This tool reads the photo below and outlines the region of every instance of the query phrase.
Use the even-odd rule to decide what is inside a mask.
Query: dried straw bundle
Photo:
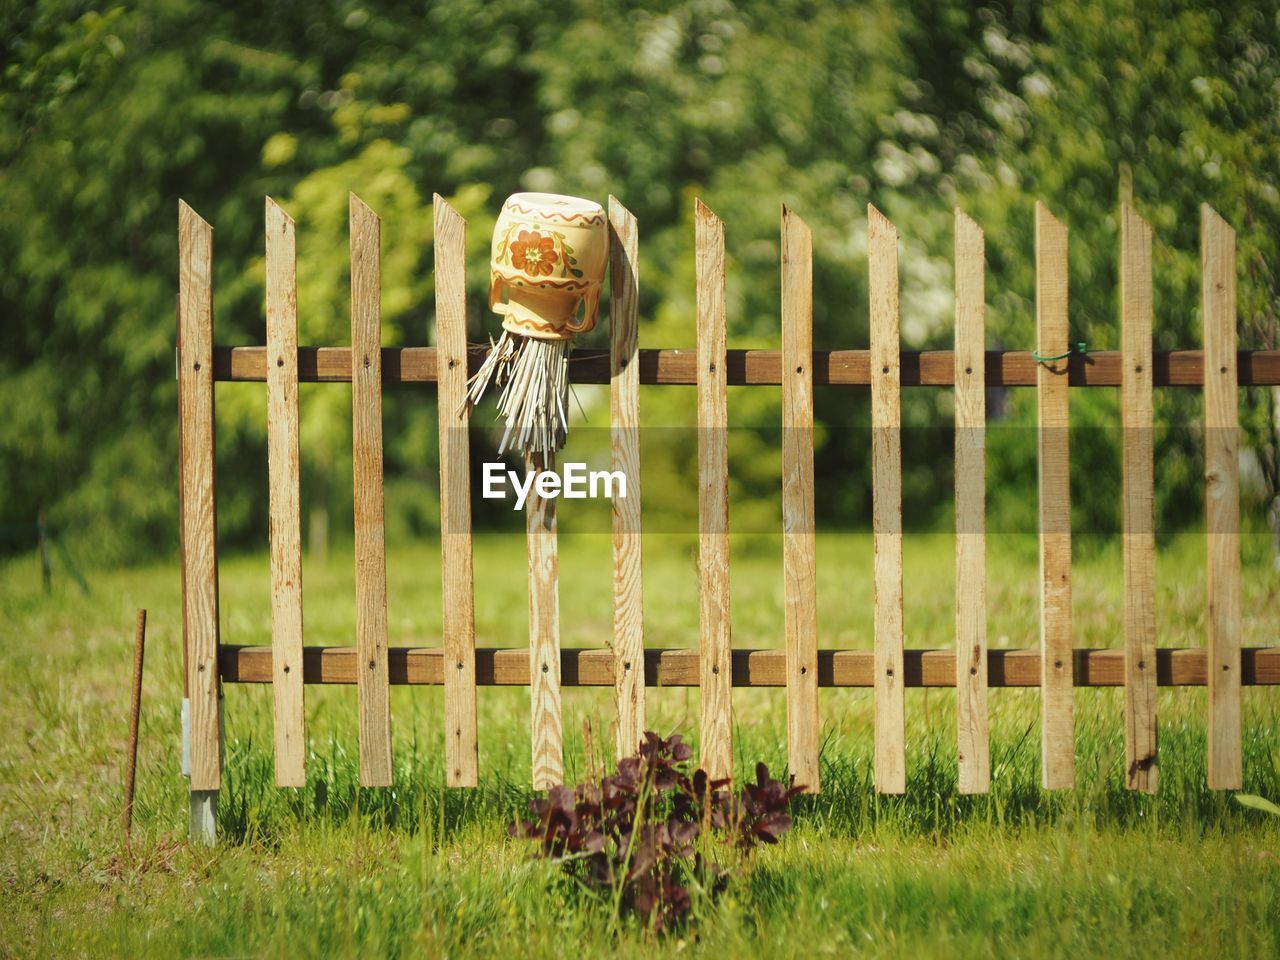
[[[502,388],[498,403],[499,414],[506,420],[506,426],[499,447],[500,454],[510,446],[527,455],[540,455],[549,463],[567,438],[568,360],[571,344],[569,339],[548,340],[518,335],[504,329],[496,344],[490,339],[491,349],[482,366],[468,382],[468,391],[464,405],[468,411],[474,408],[492,383]]]

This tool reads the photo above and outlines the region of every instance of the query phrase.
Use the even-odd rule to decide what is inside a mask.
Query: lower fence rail
[[[822,649],[818,651],[818,687],[872,688],[874,684],[874,651]],[[653,687],[697,687],[700,680],[700,652],[695,649],[651,649],[644,650],[644,684]],[[392,685],[443,685],[444,658],[442,648],[400,646],[389,648],[389,680]],[[528,686],[531,678],[528,648],[476,648],[475,655],[476,683],[485,686]],[[781,649],[733,649],[732,654],[732,684],[736,687],[786,687],[786,652]],[[357,649],[345,646],[307,646],[303,654],[304,682],[311,684],[355,684],[357,680]],[[608,649],[561,649],[561,682],[562,686],[613,687],[615,653]],[[1119,649],[1078,648],[1074,650],[1073,674],[1075,687],[1123,687],[1125,682],[1125,650]],[[992,687],[1038,687],[1040,683],[1040,652],[1033,649],[998,649],[988,651],[988,685]],[[954,649],[908,649],[904,651],[904,686],[909,687],[955,687],[956,678]],[[224,683],[272,683],[272,649],[268,647],[223,645],[220,650],[220,674]],[[1204,648],[1160,648],[1156,654],[1157,683],[1161,686],[1206,686],[1207,660]],[[1246,686],[1280,685],[1280,647],[1248,647],[1241,650],[1241,681]]]

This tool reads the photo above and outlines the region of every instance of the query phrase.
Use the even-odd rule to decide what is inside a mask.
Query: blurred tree
[[[987,227],[988,254],[1002,281],[992,297],[996,336],[1025,342],[1034,304],[1030,197],[1041,196],[1071,228],[1071,319],[1074,336],[1097,348],[1118,348],[1118,197],[1127,193],[1155,231],[1155,335],[1158,348],[1189,348],[1200,344],[1199,203],[1210,203],[1238,230],[1240,345],[1245,348],[1274,350],[1277,340],[1280,198],[1275,177],[1280,146],[1280,17],[1251,3],[1115,2],[1044,7],[1036,21],[991,17],[981,42],[994,68],[1016,68],[1021,75],[993,105],[1006,120],[990,150],[999,160],[994,172],[969,189],[968,205]],[[1076,525],[1086,529],[1119,529],[1118,395],[1111,391],[1073,393],[1072,470]],[[1203,514],[1203,473],[1198,392],[1157,391],[1157,523],[1162,530],[1184,527]],[[1242,394],[1242,423],[1255,471],[1246,471],[1246,504],[1277,496],[1277,391],[1251,388]],[[1034,395],[1023,393],[1014,398],[1013,421],[1034,423]],[[995,467],[1005,482],[1017,482],[1004,468],[1023,460],[995,447]],[[1245,522],[1256,522],[1262,510],[1247,510]]]
[[[1116,204],[1124,183],[1156,230],[1157,346],[1198,344],[1198,203],[1211,202],[1240,232],[1242,347],[1276,347],[1280,20],[1255,4],[1156,0],[1049,6],[872,0],[857,3],[577,0],[549,9],[531,0],[306,4],[144,0],[114,4],[43,0],[0,12],[0,411],[0,524],[28,523],[39,510],[106,560],[171,549],[176,541],[176,396],[172,376],[176,198],[184,197],[215,226],[215,308],[219,343],[262,342],[262,195],[276,196],[299,222],[299,298],[303,342],[344,343],[349,335],[345,195],[356,191],[383,216],[385,343],[431,341],[430,195],[443,193],[467,216],[473,341],[497,326],[483,306],[488,234],[502,197],[521,188],[619,196],[641,220],[642,344],[693,346],[692,198],[700,195],[727,223],[730,340],[735,347],[778,345],[778,203],[791,204],[815,231],[815,341],[820,349],[866,345],[865,204],[873,201],[901,231],[902,335],[908,348],[948,347],[951,339],[951,207],[964,206],[987,231],[990,345],[1035,346],[1031,203],[1040,197],[1070,226],[1072,334],[1098,349],[1118,346]],[[265,536],[265,404],[260,387],[219,387],[219,529],[226,544],[261,544]],[[402,387],[386,394],[388,525],[394,535],[429,531],[436,521],[433,393]],[[821,389],[816,397],[821,521],[866,527],[870,507],[866,392]],[[779,391],[732,392],[734,528],[777,529]],[[951,448],[949,393],[911,390],[904,395],[905,520],[916,527],[950,522]],[[303,502],[340,530],[350,527],[349,395],[320,385],[303,389]],[[1115,530],[1120,516],[1114,391],[1073,391],[1073,491],[1078,529]],[[690,520],[697,449],[688,392],[645,390],[642,416],[655,429],[645,447],[646,511]],[[1014,391],[993,406],[990,464],[992,521],[1003,528],[1034,529],[1034,392]],[[1195,522],[1202,500],[1196,393],[1158,392],[1161,527]],[[1276,391],[1247,390],[1242,401],[1256,499],[1275,496],[1280,477]],[[584,459],[604,455],[604,435],[578,428],[571,442]],[[607,424],[602,390],[578,390],[591,426]]]

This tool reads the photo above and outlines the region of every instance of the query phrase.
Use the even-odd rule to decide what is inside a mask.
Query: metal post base
[[[218,790],[209,791],[190,791],[190,838],[191,842],[209,846],[215,845],[217,839],[216,818],[218,799]]]
[[[189,796],[190,807],[189,828],[190,842],[210,846],[214,845],[217,839],[216,820],[218,797],[218,790],[203,791],[191,790]],[[181,717],[182,735],[181,770],[183,777],[190,778],[191,751],[190,700],[186,698],[182,699]],[[219,697],[218,710],[219,732],[223,734],[223,718],[221,697]],[[220,735],[220,748],[225,740],[225,735]]]

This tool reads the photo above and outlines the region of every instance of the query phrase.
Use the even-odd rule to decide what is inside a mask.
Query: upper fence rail
[[[697,385],[698,361],[695,349],[639,349],[639,383],[646,385]],[[814,386],[870,386],[870,350],[861,349],[812,351],[812,370]],[[727,385],[779,386],[783,382],[781,349],[727,349],[725,355]],[[904,349],[900,354],[902,387],[955,386],[954,350],[913,351]],[[434,347],[382,347],[383,383],[435,383],[437,366]],[[1204,350],[1153,351],[1151,376],[1155,387],[1202,387],[1204,383]],[[214,379],[223,382],[261,382],[267,379],[267,352],[264,346],[214,347]],[[1115,387],[1122,386],[1123,352],[1108,350],[1072,356],[1067,362],[1069,385],[1077,387]],[[301,382],[351,382],[351,353],[349,347],[298,347],[298,377]],[[984,351],[987,387],[1035,387],[1038,365],[1030,351]],[[1237,351],[1239,386],[1280,386],[1280,350]],[[581,384],[606,384],[610,382],[610,351],[598,349],[574,349],[570,361],[570,381]],[[469,352],[470,373],[474,373],[483,361],[488,347],[472,345]]]

